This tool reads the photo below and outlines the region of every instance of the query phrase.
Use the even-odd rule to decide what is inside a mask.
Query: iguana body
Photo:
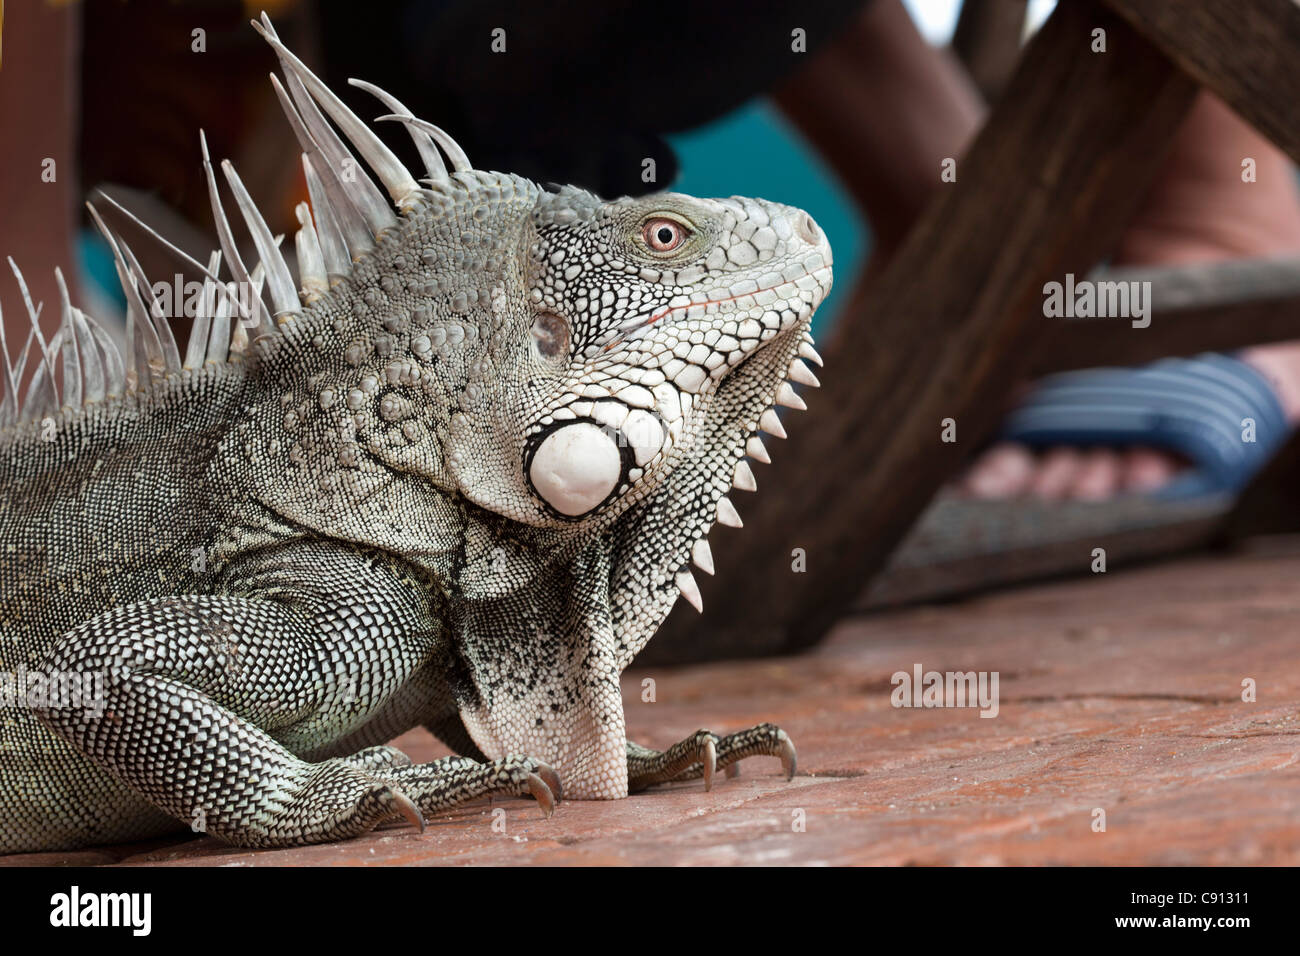
[[[784,379],[816,383],[797,355],[813,358],[806,326],[830,285],[830,247],[804,212],[756,200],[699,200],[671,194],[606,202],[573,187],[548,191],[516,176],[475,171],[442,131],[403,116],[430,170],[425,188],[269,32],[291,87],[282,100],[303,146],[314,205],[297,240],[300,281],[296,283],[231,169],[226,172],[262,260],[251,278],[238,258],[211,183],[226,265],[244,288],[266,282],[271,304],[239,302],[207,283],[195,333],[181,356],[126,245],[114,242],[132,313],[125,363],[95,324],[64,301],[62,326],[19,403],[21,372],[0,371],[0,670],[24,698],[0,710],[0,852],[71,847],[149,837],[189,823],[232,843],[273,847],[349,837],[401,812],[409,819],[488,794],[533,794],[550,812],[562,778],[566,797],[616,798],[657,781],[704,775],[753,753],[781,755],[792,773],[793,747],[770,725],[720,739],[704,731],[662,754],[626,740],[618,677],[682,595],[699,605],[690,563],[712,570],[705,536],[715,521],[739,525],[727,491],[753,487],[745,456],[766,459],[755,430],[781,431],[771,404],[803,405]],[[422,724],[462,756],[414,766],[384,742]],[[316,111],[313,97],[353,142],[397,203],[396,215],[367,178],[339,175],[350,154]],[[42,695],[33,676],[84,689],[83,699]]]

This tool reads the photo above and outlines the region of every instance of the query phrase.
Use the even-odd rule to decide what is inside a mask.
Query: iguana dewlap
[[[130,308],[126,354],[64,295],[61,328],[48,345],[34,329],[15,367],[0,366],[0,853],[71,847],[154,836],[187,824],[238,845],[290,845],[349,837],[401,812],[411,819],[490,794],[534,795],[548,812],[559,796],[611,799],[660,781],[704,776],[751,754],[777,755],[793,773],[794,747],[770,724],[719,739],[704,730],[663,753],[627,741],[618,678],[681,596],[700,607],[692,565],[713,573],[706,536],[715,522],[740,527],[729,489],[755,490],[747,458],[767,461],[757,430],[784,435],[773,406],[804,407],[791,383],[814,386],[809,319],[831,287],[830,246],[806,212],[757,199],[704,200],[670,193],[608,202],[575,187],[547,189],[514,175],[473,170],[457,144],[383,92],[362,83],[411,134],[428,169],[421,182],[279,41],[265,16],[259,28],[285,67],[277,92],[301,145],[311,204],[298,207],[297,282],[231,165],[222,170],[259,255],[253,269],[241,261],[207,164],[221,252],[210,257],[191,338],[182,352],[132,251],[105,227]],[[422,724],[461,755],[416,766],[385,742]],[[374,172],[387,198],[355,161],[344,137]]]

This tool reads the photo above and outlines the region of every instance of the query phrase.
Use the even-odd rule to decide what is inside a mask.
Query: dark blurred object
[[[371,6],[328,0],[291,4],[273,14],[279,31],[306,50],[306,57],[362,116],[375,116],[388,110],[345,82],[350,77],[364,78],[394,92],[416,113],[449,130],[481,168],[507,170],[544,182],[574,183],[608,196],[644,194],[672,183],[677,162],[663,136],[709,122],[773,88],[828,42],[866,0],[816,0],[796,8],[777,0],[703,2],[671,15],[623,0],[574,2],[551,7],[520,2],[489,4],[467,0],[385,4],[380,14]],[[87,0],[83,5],[81,180],[89,189],[106,182],[148,191],[196,224],[210,221],[196,134],[204,128],[213,156],[231,157],[278,229],[293,229],[290,199],[298,190],[298,164],[283,161],[297,152],[265,80],[275,59],[248,25],[247,7],[236,0],[196,0],[189,2]],[[414,166],[418,160],[399,132],[386,138]],[[642,181],[643,161],[655,160],[654,181]],[[504,30],[505,52],[494,52],[494,30]],[[195,30],[203,30],[203,52],[195,51]]]
[[[194,0],[184,3],[107,0],[85,0],[83,8],[81,179],[87,189],[109,182],[150,192],[197,224],[209,224],[210,215],[197,133],[203,128],[213,157],[231,157],[254,193],[264,204],[300,176],[299,165],[284,160],[297,154],[290,132],[276,110],[266,74],[275,67],[274,57],[249,25],[244,5],[236,0]],[[202,30],[202,52],[196,51],[194,30]],[[277,21],[289,36],[293,24],[285,18]],[[285,215],[278,228],[289,229],[293,219]]]
[[[964,0],[952,40],[952,47],[968,69],[974,82],[986,100],[991,103],[998,99],[1014,71],[1019,55],[1027,8],[1027,0]]]
[[[671,9],[628,0],[582,0],[554,5],[522,2],[484,3],[471,0],[396,3],[377,16],[374,7],[340,0],[325,0],[318,5],[326,81],[334,88],[344,90],[347,77],[364,78],[397,94],[415,114],[432,120],[456,137],[477,167],[512,171],[536,180],[580,185],[605,196],[637,195],[663,188],[674,180],[677,162],[663,135],[707,123],[772,88],[834,37],[836,29],[865,4],[864,0],[813,0],[796,5],[776,0],[699,2]],[[360,94],[346,98],[367,117],[383,110]],[[657,182],[642,182],[642,161],[654,158]],[[793,52],[792,30],[804,29],[808,52]],[[493,30],[505,30],[505,52],[493,52]]]

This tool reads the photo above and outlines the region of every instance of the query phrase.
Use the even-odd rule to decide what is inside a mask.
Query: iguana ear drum
[[[563,424],[544,434],[533,447],[525,469],[535,493],[560,515],[577,517],[588,513],[606,501],[622,483],[627,467],[627,457],[607,429],[591,421],[578,421]]]

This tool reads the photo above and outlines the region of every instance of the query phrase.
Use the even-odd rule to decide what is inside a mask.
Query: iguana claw
[[[536,773],[544,782],[554,799],[555,805],[563,800],[563,790],[559,776],[549,765],[538,762]]]
[[[787,734],[776,725],[765,723],[748,729],[719,737],[707,730],[701,730],[663,752],[628,743],[629,790],[636,791],[657,783],[703,778],[705,791],[711,790],[718,770],[722,770],[728,778],[738,776],[738,761],[751,756],[771,756],[780,758],[786,780],[792,780],[798,766],[795,747]]]
[[[780,759],[788,781],[794,778],[797,768],[797,756],[795,748],[785,731],[779,729],[778,736],[780,747]]]
[[[396,808],[407,821],[421,833],[425,832],[426,826],[424,818],[417,805],[406,796],[398,790],[392,789],[391,791]]]
[[[537,801],[543,812],[544,816],[548,818],[552,816],[557,801],[548,785],[538,773],[530,773],[527,778],[527,785],[530,792]]]

